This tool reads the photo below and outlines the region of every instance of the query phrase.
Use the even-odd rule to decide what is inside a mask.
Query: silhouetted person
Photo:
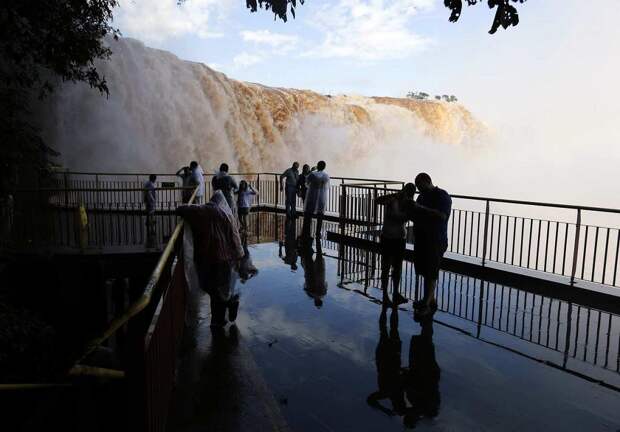
[[[313,259],[314,252],[311,243],[305,242],[301,249],[301,263],[304,270],[304,290],[308,296],[314,299],[314,304],[317,308],[321,308],[323,304],[323,298],[326,294],[328,285],[325,276],[325,263],[320,242],[317,238],[316,245],[316,257]]]
[[[329,175],[325,172],[326,164],[323,160],[317,163],[317,171],[311,172],[308,176],[306,182],[307,192],[304,210],[305,210],[302,232],[302,236],[307,240],[310,236],[310,231],[312,216],[316,217],[317,221],[315,233],[317,238],[321,238],[322,221],[325,210],[330,181]]]
[[[407,183],[400,192],[381,196],[376,199],[377,204],[384,206],[384,217],[380,239],[381,261],[381,283],[383,294],[383,302],[389,304],[390,302],[388,294],[389,277],[390,269],[392,270],[393,294],[393,300],[395,304],[400,304],[408,302],[399,292],[403,258],[406,247],[406,229],[405,225],[408,219],[408,213],[409,203],[413,204],[413,199],[415,192],[415,186],[411,183]]]
[[[377,372],[378,390],[368,396],[367,402],[370,406],[379,410],[390,416],[404,415],[406,411],[403,376],[401,368],[401,342],[398,329],[398,310],[393,307],[390,317],[390,328],[388,333],[387,324],[387,306],[383,303],[379,321],[380,338],[375,351],[375,356]],[[391,408],[383,405],[380,401],[388,399],[391,402]]]
[[[285,237],[284,242],[279,241],[279,256],[283,259],[284,263],[290,265],[292,271],[297,270],[298,247],[296,235],[296,224],[294,219],[287,219],[285,223]],[[284,257],[282,257],[282,246],[284,246],[284,253]]]
[[[407,399],[411,405],[404,418],[405,427],[414,428],[420,418],[434,418],[439,414],[440,400],[439,382],[441,373],[440,368],[436,360],[435,349],[433,341],[433,313],[425,315],[420,321],[421,327],[421,334],[411,336],[409,355],[409,366],[405,376],[405,390]]]
[[[444,190],[434,186],[429,175],[425,173],[421,173],[416,176],[415,183],[420,192],[413,210],[414,230],[414,261],[416,274],[424,277],[424,296],[422,300],[414,303],[414,307],[422,314],[427,314],[436,309],[435,292],[441,260],[448,246],[447,231],[448,222],[451,212],[452,200],[448,193]]]
[[[244,232],[247,231],[247,217],[250,211],[252,198],[253,196],[257,195],[257,193],[252,186],[248,184],[245,180],[241,180],[239,184],[239,189],[234,193],[238,194],[237,199],[238,215],[241,228]]]
[[[308,164],[304,164],[302,170],[302,171],[299,175],[297,183],[297,194],[302,200],[302,204],[305,204],[305,200],[307,192],[307,187],[306,183],[309,173],[316,170],[316,167],[310,168]]]
[[[196,161],[192,161],[189,166],[190,172],[190,176],[187,184],[191,187],[198,188],[195,195],[194,204],[202,204],[204,201],[205,188],[204,185],[204,172],[202,168]],[[193,194],[192,190],[187,200],[189,201],[189,197]]]
[[[285,209],[287,217],[295,217],[296,213],[296,197],[297,185],[299,174],[298,170],[299,166],[299,162],[294,162],[291,167],[285,170],[280,176],[279,183],[280,192],[283,188],[282,181],[285,180],[285,184],[284,188],[285,194]]]
[[[183,218],[190,226],[192,230],[194,249],[194,260],[201,288],[210,295],[212,316],[211,325],[221,326],[226,323],[226,309],[229,308],[229,317],[231,321],[235,319],[238,302],[234,291],[237,265],[244,256],[244,252],[239,234],[236,220],[221,191],[216,191],[209,202],[203,205],[182,205],[177,208],[176,213]]]
[[[220,165],[219,171],[212,179],[212,186],[214,191],[221,190],[232,211],[235,215],[237,212],[237,210],[235,202],[233,198],[233,193],[238,190],[238,186],[235,180],[228,174],[229,168],[225,162]]]
[[[175,175],[180,178],[182,183],[182,187],[187,188],[191,187],[191,182],[192,172],[189,166],[184,166],[177,171]],[[194,190],[188,189],[184,189],[182,192],[182,203],[188,203]]]
[[[155,232],[155,221],[154,217],[157,203],[156,188],[156,175],[151,174],[148,181],[145,182],[143,188],[144,188],[143,197],[146,213],[147,242],[150,244],[154,240]]]

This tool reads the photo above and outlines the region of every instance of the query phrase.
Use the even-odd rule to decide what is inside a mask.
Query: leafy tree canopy
[[[495,9],[495,16],[489,33],[493,34],[501,27],[506,29],[510,26],[516,26],[519,22],[518,10],[510,3],[523,3],[527,0],[486,0],[490,9]],[[256,12],[259,7],[264,9],[273,11],[274,15],[287,22],[287,12],[290,6],[291,15],[295,18],[295,10],[298,0],[246,0],[246,5],[252,12]],[[472,6],[482,2],[484,0],[444,0],[445,7],[451,10],[449,21],[454,22],[458,21],[462,13],[463,1],[467,3],[468,6]],[[304,3],[304,0],[299,0],[300,5]],[[182,2],[186,0],[178,0]]]
[[[30,124],[29,100],[37,96],[42,98],[49,94],[59,81],[85,82],[102,93],[109,94],[105,77],[101,76],[94,65],[95,60],[108,57],[112,51],[105,45],[104,36],[111,34],[116,38],[119,32],[111,26],[112,12],[118,0],[4,0],[0,4],[0,188],[15,181],[7,180],[16,166],[24,163],[42,166],[54,151],[45,145],[36,129]]]

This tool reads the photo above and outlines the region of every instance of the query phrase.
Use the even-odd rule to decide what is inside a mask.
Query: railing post
[[[572,265],[571,274],[570,285],[575,285],[575,277],[577,266],[578,253],[579,245],[580,234],[581,222],[581,209],[578,207],[577,212],[576,229],[574,246],[573,255],[573,261]]]
[[[260,173],[258,173],[257,176],[257,190],[258,194],[257,199],[257,204],[260,208],[261,202],[260,185]]]
[[[339,221],[340,225],[340,234],[339,253],[341,269],[341,284],[343,281],[344,269],[345,255],[344,257],[345,252],[344,239],[345,228],[346,206],[346,186],[343,181],[341,184],[341,190],[339,215],[340,215]]]
[[[484,228],[483,247],[482,266],[485,266],[486,262],[487,240],[488,242],[488,224],[490,212],[490,205],[489,200],[486,200],[485,219]]]
[[[279,185],[278,178],[277,174],[274,175],[275,183],[274,181],[275,191],[275,206],[276,210],[278,208],[279,200]]]
[[[376,184],[374,185],[373,186],[373,224],[376,226],[378,222],[378,214],[377,195],[377,188]]]

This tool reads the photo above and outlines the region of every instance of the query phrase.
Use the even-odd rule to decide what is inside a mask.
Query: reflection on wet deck
[[[612,313],[528,291],[449,272],[441,272],[437,294],[440,307],[431,323],[415,323],[409,302],[394,313],[381,307],[379,284],[380,255],[322,240],[310,250],[298,247],[301,220],[287,224],[283,218],[270,214],[255,214],[250,222],[249,240],[256,244],[248,248],[259,274],[241,287],[241,310],[236,326],[212,334],[209,328],[208,298],[201,297],[200,322],[194,333],[194,348],[188,350],[182,361],[169,430],[195,430],[209,428],[220,430],[347,430],[356,431],[401,430],[403,426],[437,430],[619,430],[620,378],[619,366],[620,317]],[[404,262],[401,290],[412,300],[421,295],[411,263]],[[336,229],[326,222],[325,230]]]

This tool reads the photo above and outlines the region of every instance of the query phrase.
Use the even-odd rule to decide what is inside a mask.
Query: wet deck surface
[[[381,297],[376,282],[344,277],[345,268],[338,265],[337,252],[324,248],[322,259],[316,254],[296,261],[297,270],[292,270],[292,256],[280,257],[278,243],[267,243],[248,247],[259,274],[240,286],[242,299],[236,327],[230,325],[222,332],[211,331],[208,296],[200,300],[199,324],[189,338],[179,369],[177,388],[172,405],[169,431],[194,431],[290,430],[299,431],[387,431],[413,427],[422,430],[533,430],[620,431],[620,375],[617,370],[620,323],[617,316],[541,298],[505,287],[476,292],[475,284],[456,274],[440,275],[439,308],[432,321],[422,325],[414,320],[410,302],[394,314],[373,299]],[[481,309],[488,319],[475,321]],[[598,329],[584,340],[589,328]],[[407,288],[411,297],[416,289]]]

